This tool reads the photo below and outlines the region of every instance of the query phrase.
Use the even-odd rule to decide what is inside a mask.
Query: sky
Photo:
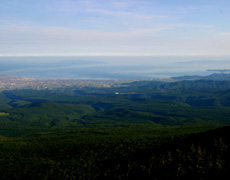
[[[200,56],[204,55],[215,56],[230,56],[230,36],[230,0],[0,0],[0,56]]]

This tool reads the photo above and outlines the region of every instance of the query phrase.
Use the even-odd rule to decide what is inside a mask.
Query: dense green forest
[[[0,92],[0,179],[88,179],[132,179],[136,178],[141,179],[208,179],[213,178],[223,179],[226,174],[229,178],[230,158],[229,152],[230,144],[229,136],[230,130],[230,81],[198,80],[184,80],[171,82],[155,81],[135,81],[128,83],[119,83],[107,88],[95,87],[65,87],[53,90],[35,90],[31,89],[9,90]]]

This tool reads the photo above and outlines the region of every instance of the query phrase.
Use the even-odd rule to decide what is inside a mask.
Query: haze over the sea
[[[206,71],[212,69],[230,69],[230,65],[229,63],[230,57],[220,56],[214,56],[210,57],[206,56],[183,56],[178,57],[172,56],[121,56],[78,56],[74,57],[68,56],[60,56],[56,57],[52,56],[46,57],[41,56],[33,57],[0,57],[0,61],[1,65],[0,69],[0,73],[3,74],[33,78],[57,78],[92,79],[117,79],[121,80],[128,79],[145,79],[166,78],[174,76],[193,75],[209,75],[217,71]]]

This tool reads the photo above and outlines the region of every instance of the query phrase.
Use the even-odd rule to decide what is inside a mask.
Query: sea
[[[205,76],[223,70],[230,71],[230,56],[0,56],[0,74],[42,79],[80,79],[103,80],[119,80],[142,79],[158,79],[182,76],[189,75],[189,76],[196,75]]]

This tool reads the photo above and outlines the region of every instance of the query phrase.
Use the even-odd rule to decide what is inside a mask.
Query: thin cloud
[[[87,9],[88,12],[101,13],[99,14],[108,15],[120,17],[139,18],[137,19],[172,19],[168,16],[164,15],[151,15],[136,13],[129,12],[123,11],[117,11],[101,9]]]
[[[71,54],[75,53],[84,54],[107,54],[125,53],[132,54],[172,54],[221,54],[229,54],[230,36],[229,27],[227,23],[227,5],[226,9],[219,3],[212,3],[208,1],[203,2],[173,1],[168,0],[166,4],[161,1],[141,0],[60,0],[50,0],[34,1],[34,3],[29,3],[25,0],[19,1],[3,1],[4,8],[0,7],[2,16],[0,18],[0,42],[1,55],[14,53],[15,54],[62,54]],[[223,14],[218,13],[220,9],[223,9]]]
[[[193,6],[189,5],[191,6],[181,6],[176,9],[180,12],[184,12],[189,13],[187,12],[202,11],[209,11],[214,9],[216,8],[210,5],[203,5]]]
[[[230,38],[230,32],[222,32],[224,33],[220,33],[219,36],[229,36]]]
[[[20,33],[24,34],[25,32],[27,35],[27,39],[34,36],[40,38],[44,37],[48,40],[53,38],[56,39],[64,39],[62,38],[71,39],[95,39],[106,38],[115,39],[119,37],[122,38],[127,38],[139,36],[140,37],[145,36],[149,34],[153,35],[161,31],[165,31],[171,28],[166,27],[144,28],[139,28],[126,31],[114,32],[101,31],[89,30],[84,30],[71,28],[61,27],[40,27],[24,26],[20,26],[16,25],[14,26],[3,26],[1,27],[2,31],[5,30],[5,34],[7,34],[10,36],[17,35]]]
[[[182,53],[191,54],[206,54],[211,51],[215,54],[218,49],[218,54],[227,54],[228,50],[224,47],[230,42],[226,40],[221,42],[219,38],[213,39],[208,38],[204,39],[198,39],[194,37],[180,38],[176,36],[174,37],[163,34],[160,32],[170,30],[171,26],[161,26],[153,28],[134,29],[122,32],[112,32],[88,30],[88,31],[78,29],[59,27],[46,27],[12,26],[8,29],[4,29],[9,32],[2,37],[1,42],[12,42],[12,46],[9,51],[13,51],[20,52],[25,55],[27,50],[34,51],[38,54],[37,49],[43,54],[57,54],[57,53],[65,55],[76,53],[74,54],[94,54],[92,55],[101,54],[108,54],[113,55],[117,53],[120,54],[137,54],[141,55],[146,54],[158,55],[165,54],[178,54]],[[14,46],[16,44],[20,44],[20,47]],[[183,24],[183,26],[189,26],[189,24]],[[2,46],[1,49],[7,48]],[[5,37],[7,41],[3,41]],[[182,24],[177,26],[182,26]]]
[[[205,25],[207,24],[190,24],[182,23],[178,23],[176,24],[172,24],[172,26],[177,27],[187,27],[202,28],[213,28],[214,26],[215,25],[209,24]]]

